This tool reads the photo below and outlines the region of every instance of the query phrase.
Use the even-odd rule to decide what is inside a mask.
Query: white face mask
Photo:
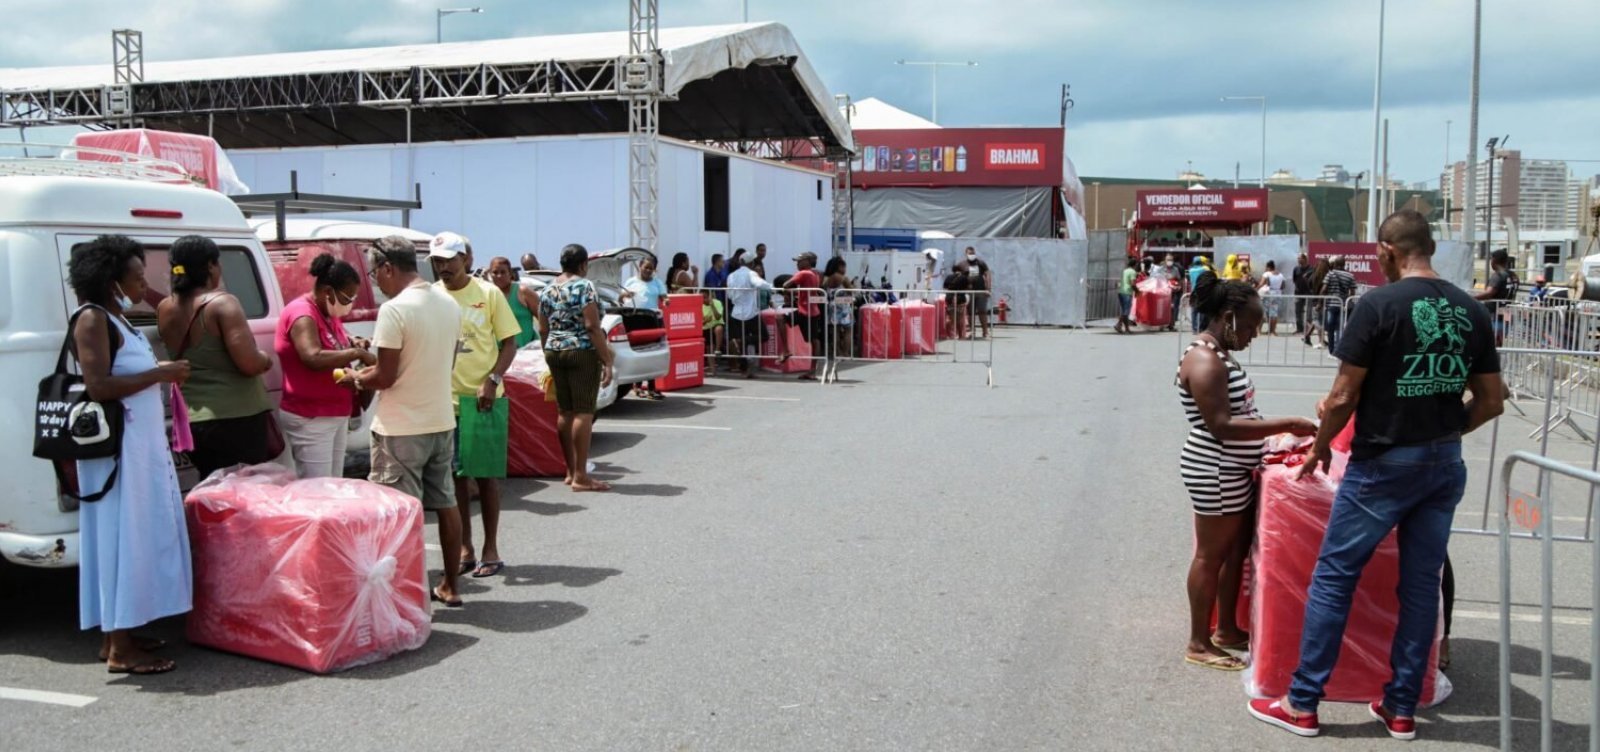
[[[977,261],[978,257],[976,254],[968,254],[966,259],[970,262],[974,262]]]
[[[339,304],[336,299],[330,299],[328,306],[330,317],[337,319],[341,319],[349,315],[354,306],[354,300],[347,304]]]
[[[125,294],[120,286],[120,283],[116,283],[117,297],[117,302],[121,309],[125,312],[134,307],[135,303],[132,299]]]

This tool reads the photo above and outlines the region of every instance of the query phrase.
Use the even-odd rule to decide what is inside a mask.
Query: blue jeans
[[[1128,317],[1131,312],[1133,300],[1133,295],[1118,293],[1120,317]]]
[[[1398,526],[1399,562],[1399,619],[1391,649],[1392,680],[1384,687],[1385,706],[1398,716],[1413,716],[1421,694],[1428,659],[1438,624],[1441,578],[1454,511],[1464,494],[1467,475],[1458,438],[1428,444],[1393,448],[1376,458],[1350,462],[1336,495],[1308,594],[1298,666],[1288,696],[1293,707],[1314,713],[1338,658],[1354,592],[1364,567],[1384,537]]]
[[[1329,306],[1326,310],[1324,316],[1324,326],[1328,349],[1331,353],[1336,346],[1342,323],[1342,308]]]

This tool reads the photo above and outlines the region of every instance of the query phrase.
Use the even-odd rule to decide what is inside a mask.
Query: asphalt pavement
[[[870,364],[845,369],[842,384],[824,386],[771,376],[751,382],[720,378],[659,403],[625,400],[601,415],[595,440],[599,475],[617,484],[613,494],[576,494],[551,481],[507,481],[501,550],[509,564],[502,577],[464,581],[465,608],[435,610],[433,635],[423,649],[337,675],[320,676],[183,644],[181,618],[154,625],[180,669],[162,677],[111,677],[94,658],[98,638],[76,630],[76,573],[8,570],[0,580],[0,735],[5,749],[238,750],[1058,750],[1387,749],[1394,745],[1358,704],[1325,707],[1323,740],[1301,741],[1247,717],[1241,677],[1184,665],[1186,576],[1192,521],[1175,463],[1185,427],[1172,382],[1179,335],[1003,328],[994,347],[996,387],[986,388],[984,368],[967,364]],[[1496,540],[1461,536],[1451,545],[1459,583],[1452,698],[1423,714],[1415,750],[1491,748],[1498,744]],[[1563,544],[1558,553],[1556,645],[1558,749],[1586,748],[1590,569],[1586,549]],[[1263,411],[1308,414],[1332,370],[1278,368],[1255,371]],[[1526,748],[1536,717],[1537,625],[1523,605],[1514,630],[1519,748]],[[1517,603],[1536,603],[1536,545],[1517,547]],[[1587,463],[1590,446],[1558,432],[1547,452]],[[1512,418],[1499,433],[1499,451],[1522,442],[1532,419]],[[1487,479],[1477,469],[1461,520],[1475,520]],[[1488,436],[1472,436],[1467,454],[1487,467]]]

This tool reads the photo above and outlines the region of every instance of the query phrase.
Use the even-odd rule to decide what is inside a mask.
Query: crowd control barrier
[[[721,334],[711,330],[705,336],[713,368],[740,366],[785,374],[814,373],[822,384],[838,383],[841,364],[877,362],[967,364],[984,366],[987,386],[993,386],[993,337],[981,337],[982,322],[971,293],[919,289],[895,290],[848,288],[757,291],[749,288],[700,288],[727,300]],[[798,316],[792,304],[805,296],[818,312],[814,317]],[[999,301],[990,294],[987,300],[991,336],[996,324],[994,307]],[[736,313],[752,314],[754,318],[738,319]]]
[[[1540,540],[1540,688],[1539,749],[1548,752],[1554,748],[1554,560],[1555,524],[1557,507],[1553,476],[1574,480],[1586,488],[1590,510],[1600,484],[1600,472],[1573,467],[1546,457],[1519,451],[1507,456],[1501,472],[1502,505],[1499,511],[1499,684],[1500,750],[1507,752],[1517,748],[1514,742],[1511,675],[1512,571],[1511,558],[1513,526],[1522,528],[1526,536]],[[1600,724],[1600,685],[1590,675],[1588,691],[1589,718],[1587,726],[1590,752],[1600,752],[1600,735],[1594,732]],[[1591,538],[1590,609],[1600,604],[1600,543]],[[1514,472],[1520,464],[1539,469],[1535,493],[1518,492],[1513,484]],[[1590,657],[1600,656],[1600,621],[1590,620]]]
[[[1269,317],[1264,316],[1261,330],[1248,347],[1231,354],[1244,367],[1323,368],[1337,367],[1338,361],[1332,354],[1327,329],[1329,304],[1338,299],[1330,296],[1278,295],[1263,299],[1263,306],[1267,313],[1278,311],[1277,336],[1267,335]],[[1177,346],[1180,355],[1194,339],[1201,321],[1192,306],[1192,296],[1187,294],[1182,297]],[[1295,334],[1295,318],[1301,314],[1314,326],[1303,334]],[[1352,297],[1336,307],[1340,312],[1340,323],[1357,299]],[[1313,345],[1304,344],[1308,336]]]

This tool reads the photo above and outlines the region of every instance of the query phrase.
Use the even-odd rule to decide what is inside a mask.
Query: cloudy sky
[[[945,69],[941,74],[940,119],[944,125],[1053,125],[1058,118],[1060,84],[1070,82],[1076,106],[1069,115],[1070,152],[1083,176],[1171,178],[1188,163],[1212,177],[1232,176],[1237,162],[1247,182],[1259,174],[1260,112],[1256,103],[1220,103],[1225,95],[1268,96],[1267,170],[1288,168],[1305,177],[1331,162],[1359,171],[1370,165],[1377,0],[811,0],[805,3],[748,0],[750,19],[788,24],[829,87],[858,99],[876,97],[927,117],[931,90],[927,69],[896,66],[895,59],[979,61],[978,68]],[[0,0],[13,33],[0,48],[0,67],[108,62],[110,28],[127,27],[144,31],[147,60],[157,60],[428,41],[434,32],[434,0],[165,0],[155,4],[119,0]],[[1484,11],[1481,140],[1506,133],[1527,158],[1568,158],[1579,175],[1600,174],[1600,73],[1596,66],[1600,7],[1596,0],[1489,0]],[[1391,122],[1390,171],[1405,181],[1436,180],[1446,155],[1446,121],[1451,121],[1450,158],[1465,157],[1472,33],[1470,0],[1395,0],[1388,10],[1383,106]],[[623,29],[626,23],[626,0],[467,0],[481,4],[487,13],[446,18],[447,40]],[[664,26],[739,22],[743,0],[661,0]]]

